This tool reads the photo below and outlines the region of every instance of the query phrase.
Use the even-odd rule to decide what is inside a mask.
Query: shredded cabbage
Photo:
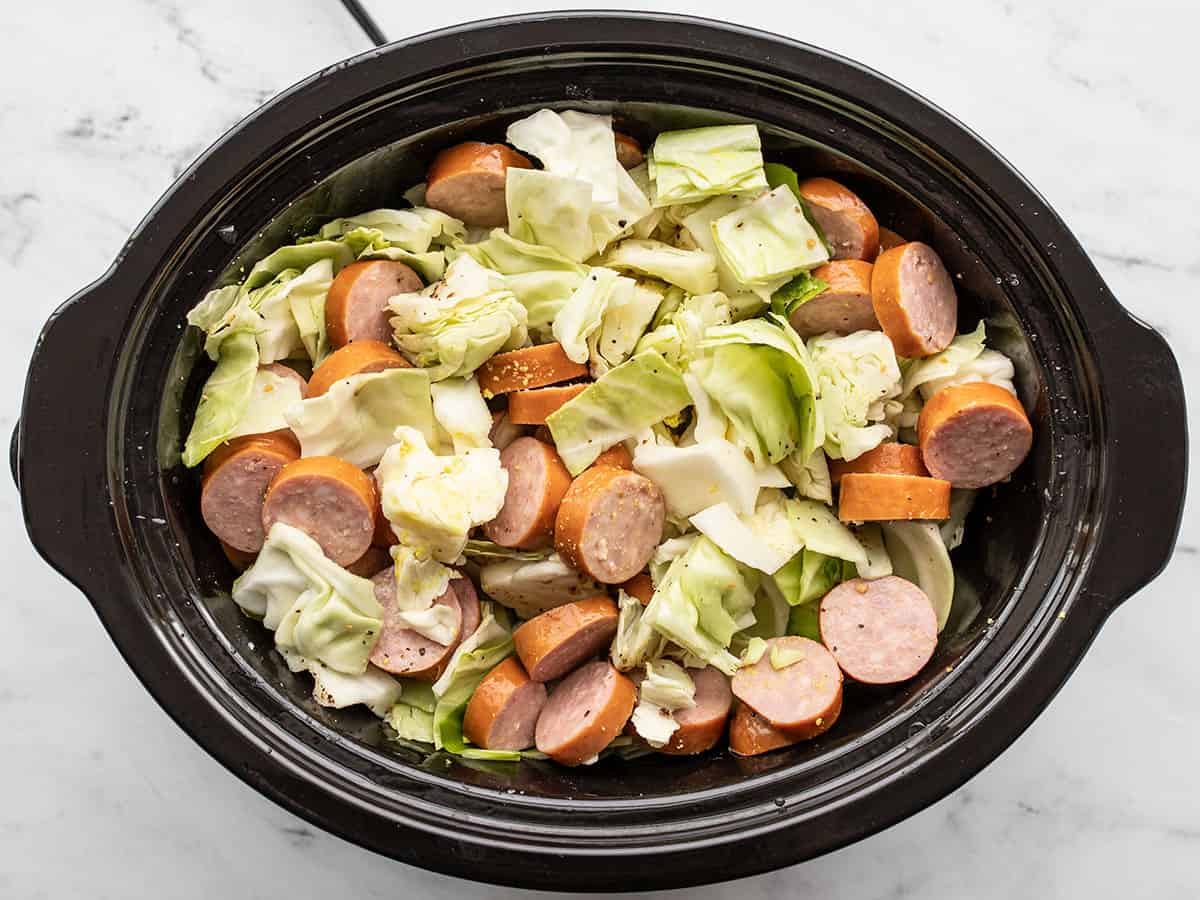
[[[631,720],[635,730],[650,746],[658,748],[666,745],[672,735],[679,727],[672,714],[677,710],[695,707],[695,683],[683,667],[667,658],[645,662],[645,676],[641,682],[638,694],[639,700],[633,712]]]
[[[881,331],[862,331],[843,337],[824,335],[812,338],[807,345],[819,380],[820,407],[825,428],[824,450],[834,459],[852,460],[894,436],[893,431],[884,421],[886,415],[885,402],[901,394],[901,375],[891,341]]]
[[[654,207],[663,207],[692,202],[716,195],[757,191],[767,188],[758,129],[753,124],[706,127],[659,133],[648,156],[648,173],[652,181],[652,199]]]

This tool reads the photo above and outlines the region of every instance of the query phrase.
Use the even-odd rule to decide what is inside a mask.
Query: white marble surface
[[[25,538],[15,491],[6,476],[0,479],[5,625],[0,670],[0,896],[18,898],[484,897],[517,895],[404,867],[318,832],[245,787],[197,748],[152,702],[115,651],[84,599],[38,559]],[[1045,3],[967,0],[880,4],[864,0],[827,4],[706,1],[662,7],[783,31],[873,65],[929,97],[982,133],[1044,192],[1090,250],[1117,296],[1171,339],[1193,397],[1200,388],[1200,348],[1193,309],[1200,268],[1200,193],[1194,165],[1200,151],[1200,112],[1194,98],[1196,7],[1178,0],[1049,0]],[[24,371],[37,330],[54,306],[105,269],[132,228],[181,169],[214,138],[271,95],[309,72],[368,46],[335,0],[108,0],[6,5],[0,45],[0,371],[10,388],[0,399],[0,434],[7,436],[17,414]],[[1192,502],[1171,568],[1114,615],[1062,694],[1010,751],[957,793],[897,827],[820,860],[766,876],[688,893],[703,898],[1108,897],[1192,898],[1200,891],[1200,704],[1196,701],[1200,522]],[[394,38],[459,21],[537,7],[505,3],[405,4],[376,0],[369,4]],[[1135,727],[1115,710],[1138,709]],[[1193,424],[1193,465],[1200,432]]]

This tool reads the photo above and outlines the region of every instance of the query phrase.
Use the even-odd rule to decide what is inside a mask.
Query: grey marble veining
[[[6,477],[0,480],[0,560],[7,575],[5,651],[0,660],[0,753],[5,791],[0,807],[0,898],[488,897],[517,895],[393,864],[319,831],[258,796],[205,755],[158,709],[118,655],[82,596],[40,562],[25,539],[16,493]],[[865,62],[929,97],[985,136],[1043,192],[1086,246],[1117,297],[1170,338],[1192,396],[1200,389],[1200,349],[1194,311],[1200,265],[1199,107],[1195,101],[1197,7],[1179,2],[944,0],[915,4],[847,0],[835,5],[703,1],[657,5],[792,34]],[[1200,702],[1196,701],[1200,523],[1191,504],[1174,561],[1157,581],[1114,614],[1064,691],[1007,753],[957,793],[880,835],[819,860],[777,873],[686,893],[704,898],[828,898],[1195,897],[1200,891]],[[0,206],[0,372],[11,386],[0,400],[0,435],[12,429],[33,339],[53,307],[106,269],[139,219],[192,159],[238,119],[291,83],[368,45],[335,0],[169,2],[165,0],[12,4],[0,29]],[[472,18],[538,8],[537,4],[401,4],[374,0],[367,4],[393,38]]]

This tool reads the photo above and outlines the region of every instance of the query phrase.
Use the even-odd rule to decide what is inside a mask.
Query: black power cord
[[[341,0],[342,4],[362,29],[375,46],[383,46],[389,41],[379,26],[358,0]]]

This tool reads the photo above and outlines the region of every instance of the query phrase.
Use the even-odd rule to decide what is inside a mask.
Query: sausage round
[[[301,389],[302,397],[307,393],[308,382],[300,373],[288,366],[281,363],[271,363],[260,366],[260,370],[268,370],[281,377],[289,378],[297,382]]]
[[[592,464],[591,468],[608,467],[633,470],[633,462],[630,454],[623,444],[618,443],[608,448],[601,453]]]
[[[563,496],[571,485],[571,477],[554,448],[531,437],[520,437],[499,453],[501,465],[508,474],[508,481],[504,502],[497,516],[482,527],[485,536],[500,546],[524,549],[535,549],[550,543],[557,513]]]
[[[397,621],[396,580],[394,568],[389,567],[372,577],[376,598],[383,610],[380,635],[369,657],[372,664],[393,674],[433,682],[439,678],[463,634],[462,613],[456,592],[451,586],[433,603],[447,606],[454,610],[458,625],[455,640],[446,646],[435,642],[415,631],[406,628]]]
[[[644,606],[649,605],[655,590],[651,577],[645,573],[639,573],[619,586],[627,594],[635,598]]]
[[[884,227],[880,227],[879,232],[879,250],[881,253],[908,242],[907,239],[891,229]]]
[[[562,681],[551,694],[538,719],[535,731],[535,747],[563,765],[574,766],[593,758],[622,732],[632,713],[636,700],[636,689],[632,681],[605,661],[595,661],[582,666]]]
[[[853,680],[868,684],[888,684],[904,681],[916,675],[931,658],[937,643],[937,617],[930,600],[919,587],[897,576],[887,576],[875,580],[852,579],[832,589],[820,602],[819,621],[822,641],[833,655],[842,671]]]
[[[265,532],[279,520],[306,533],[318,543],[327,557],[340,566],[349,565],[363,555],[372,542],[375,525],[376,492],[373,479],[360,469],[338,458],[325,456],[299,458],[282,468],[271,482],[262,506],[262,526]]]
[[[372,544],[385,549],[400,542],[382,509],[382,492],[379,482],[372,469],[369,473],[375,488],[376,503]]]
[[[360,577],[370,578],[385,568],[392,565],[392,560],[390,555],[384,547],[373,545],[368,547],[361,557],[345,567],[347,571]]]
[[[846,473],[841,478],[838,505],[838,516],[844,522],[856,522],[902,520],[929,520],[944,519],[949,516],[950,482],[935,478],[895,474],[865,473]]]
[[[537,721],[547,700],[547,692],[544,684],[530,680],[517,657],[508,657],[486,675],[476,688],[468,703],[463,721],[463,734],[474,744],[485,749],[517,751],[533,746]]]
[[[388,301],[395,294],[419,292],[424,285],[416,272],[402,262],[387,260],[363,260],[352,263],[341,269],[333,281],[326,298],[325,315],[327,334],[330,344],[337,349],[356,340],[374,340],[386,343],[392,339]]]
[[[330,354],[313,372],[308,384],[307,398],[322,396],[335,382],[360,374],[374,373],[393,368],[411,367],[409,362],[398,352],[380,341],[365,339],[350,343]]]
[[[512,423],[522,425],[543,425],[549,416],[588,387],[588,383],[568,385],[517,391],[511,394],[509,399],[508,416]]]
[[[802,740],[817,736],[832,726],[841,711],[843,677],[835,657],[820,643],[800,636],[786,636],[767,639],[768,649],[755,664],[739,668],[732,680],[732,692],[741,701],[767,720],[771,725],[784,731],[793,739]],[[775,669],[770,656],[776,651],[799,655],[796,661],[780,669]]]
[[[617,631],[618,609],[607,596],[596,596],[549,609],[520,626],[512,633],[515,649],[531,679],[538,682],[547,682],[562,676],[609,645]]]
[[[527,169],[534,167],[528,158],[504,145],[469,141],[443,150],[436,156],[427,173],[425,202],[429,206],[461,220],[467,225],[483,227],[500,227],[508,224],[505,197],[506,170],[510,167]]]
[[[934,250],[922,242],[909,242],[880,254],[875,263],[871,285],[872,301],[875,314],[883,330],[891,340],[898,355],[905,357],[926,357],[943,351],[954,338],[957,325],[957,299],[952,279]]]
[[[850,461],[829,459],[829,469],[833,485],[838,485],[844,475],[855,473],[868,473],[928,476],[928,472],[922,460],[920,448],[913,445],[889,442],[881,444]]]
[[[618,161],[621,166],[627,170],[634,168],[642,163],[644,159],[644,153],[638,141],[629,135],[619,132],[614,132],[615,147]]]
[[[812,275],[830,285],[826,291],[802,304],[792,311],[789,320],[793,328],[801,337],[806,338],[830,332],[845,336],[862,330],[880,330],[872,304],[871,293],[872,264],[856,259],[832,261],[813,270]]]
[[[525,435],[527,431],[524,426],[515,425],[508,420],[507,411],[494,411],[492,415],[492,425],[488,436],[491,443],[494,448],[502,451],[517,438]]]
[[[615,584],[627,581],[645,568],[661,540],[665,516],[665,500],[659,487],[639,473],[612,467],[587,469],[574,480],[562,500],[555,523],[555,549],[569,564],[600,583]]]
[[[238,572],[246,571],[257,559],[257,554],[240,551],[217,539],[225,556]]]
[[[746,756],[757,755],[798,743],[798,739],[771,725],[768,721],[745,704],[740,702],[730,723],[729,742],[730,750],[737,755]]]
[[[299,458],[299,449],[289,431],[236,438],[216,448],[205,460],[201,491],[201,515],[210,531],[233,550],[245,554],[256,554],[262,547],[265,537],[262,509],[269,485],[284,467]]]
[[[461,622],[460,639],[464,640],[474,634],[481,622],[481,606],[473,582],[463,574],[451,579],[449,584],[456,594],[461,614]]]
[[[588,365],[575,362],[568,357],[557,341],[495,355],[482,364],[477,371],[480,388],[486,396],[497,396],[521,390],[542,387],[586,376],[588,372]]]
[[[828,178],[819,177],[805,180],[799,184],[799,192],[807,202],[812,214],[833,251],[833,260],[855,259],[871,261],[877,256],[879,241],[879,228],[875,217],[859,197],[842,185]]]
[[[670,755],[690,755],[704,752],[713,747],[724,733],[733,697],[728,678],[719,670],[710,665],[700,669],[687,669],[695,685],[695,706],[674,711],[673,717],[678,727],[672,734],[667,744],[658,751]]]
[[[1032,443],[1032,427],[1018,399],[1005,388],[985,382],[973,382],[941,389],[927,402],[918,419],[918,436],[924,463],[931,473],[959,488],[979,488],[996,483],[1011,475],[1029,453]]]

